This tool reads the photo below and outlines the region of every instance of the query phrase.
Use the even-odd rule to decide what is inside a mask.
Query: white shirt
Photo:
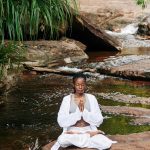
[[[80,112],[79,108],[77,107],[76,111],[73,113],[69,113],[70,108],[71,94],[64,97],[58,113],[58,117],[57,119],[58,123],[63,129],[63,131],[66,131],[69,127],[74,125],[77,121],[81,120],[81,116],[83,119],[83,120],[90,124],[91,128],[91,130],[97,130],[97,128],[103,121],[103,117],[100,110],[97,100],[94,95],[85,93],[87,94],[85,95],[88,97],[90,105],[90,111],[88,111],[85,107],[83,112]]]

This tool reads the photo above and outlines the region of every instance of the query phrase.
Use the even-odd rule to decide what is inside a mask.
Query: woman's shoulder
[[[96,98],[95,97],[93,94],[85,93],[88,97],[92,98]]]
[[[67,100],[70,99],[71,95],[71,94],[67,95],[63,97],[64,101],[66,98]]]

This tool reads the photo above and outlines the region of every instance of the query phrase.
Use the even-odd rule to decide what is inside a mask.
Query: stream
[[[53,74],[39,75],[33,75],[25,73],[26,74],[21,75],[19,80],[17,86],[13,88],[11,92],[10,92],[4,96],[5,102],[5,106],[0,108],[0,149],[5,150],[20,150],[24,147],[28,147],[28,146],[33,144],[38,137],[40,146],[46,144],[51,140],[55,140],[62,130],[57,123],[57,113],[63,97],[69,93],[73,92],[72,87],[72,76],[66,76]],[[119,78],[110,77],[106,76],[104,77],[98,76],[100,77],[94,76],[89,77],[87,81],[87,92],[92,94],[101,92],[105,92],[110,93],[119,92],[125,94],[132,94],[137,96],[146,97],[150,97],[150,82],[140,81],[134,81],[126,80]],[[119,115],[118,116],[102,113],[105,118],[103,124],[99,127],[107,134],[126,134],[145,131],[150,131],[150,126],[142,125],[144,126],[135,126],[128,123],[133,118]],[[88,62],[94,62],[101,61],[106,58],[117,55],[119,54],[115,52],[106,52],[104,51],[98,52],[88,52],[89,58]],[[109,105],[114,106],[123,104],[112,101],[107,101],[100,97],[96,97],[101,105]]]

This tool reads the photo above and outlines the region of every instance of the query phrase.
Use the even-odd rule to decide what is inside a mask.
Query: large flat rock
[[[114,150],[149,150],[150,144],[150,131],[146,132],[138,133],[135,133],[127,135],[118,135],[108,136],[112,139],[118,141],[118,143],[117,144],[113,144],[111,148],[109,149]],[[71,148],[61,149],[60,147],[60,150],[95,150],[93,149],[86,149],[88,148],[81,149],[73,147]],[[52,143],[50,143],[46,145],[41,149],[43,150],[50,150],[50,149],[54,143],[53,141]]]
[[[118,50],[117,46],[122,51],[127,47],[142,47],[144,43],[144,45],[149,45],[148,42],[140,42],[143,41],[139,39],[140,43],[133,39],[131,40],[127,40],[128,38],[125,41],[125,36],[119,36],[117,33],[121,33],[124,28],[128,25],[134,23],[135,25],[134,30],[144,17],[150,15],[150,4],[144,9],[142,10],[141,6],[137,5],[135,0],[125,0],[127,1],[121,0],[109,0],[105,1],[101,0],[79,0],[77,1],[81,4],[80,5],[79,9],[80,15],[84,17],[84,19],[88,20],[88,23],[93,25],[93,26],[96,30],[101,29],[112,31],[114,32],[110,33],[112,32],[107,32],[109,35],[106,37],[114,37],[108,43],[113,45],[114,47],[115,45]],[[129,29],[124,31],[125,32],[131,32],[131,30],[133,35],[136,31],[133,34],[133,30]],[[112,33],[116,33],[116,34],[112,34]],[[119,46],[116,45],[119,44]]]
[[[86,47],[85,45],[80,42],[70,39],[61,39],[63,40],[55,41],[48,41],[44,40],[38,41],[26,41],[23,43],[27,51],[26,58],[26,62],[23,62],[27,65],[32,66],[30,67],[37,66],[51,68],[51,67],[74,62],[80,62],[85,60],[89,58],[88,57],[84,51]]]
[[[114,58],[109,58],[105,60],[103,61],[105,62],[100,62],[94,67],[96,67],[98,72],[100,73],[107,74],[111,75],[116,76],[122,77],[130,79],[137,79],[150,80],[150,57],[145,55],[131,55],[129,56],[121,56]]]
[[[145,108],[135,107],[121,106],[123,107],[117,106],[102,106],[102,111],[106,113],[117,114],[117,115],[122,114],[130,116],[139,117],[144,117],[142,118],[146,117],[149,117],[150,115],[150,110]]]
[[[136,16],[140,14],[145,12],[149,12],[150,5],[148,5],[148,7],[146,9],[142,10],[141,7],[136,4],[136,1],[132,0],[125,0],[127,1],[121,0],[109,0],[105,1],[101,0],[77,0],[80,4],[80,10],[86,12],[98,13],[96,12],[100,9],[108,8],[111,9],[117,9],[121,11],[127,12],[131,12],[135,14],[133,15]]]
[[[150,146],[150,131],[146,132],[138,133],[135,133],[127,135],[119,135],[111,136],[111,138],[118,141],[118,143],[117,144],[113,144],[111,150],[149,150]]]
[[[99,96],[100,96],[104,99],[109,100],[107,101],[111,100],[119,102],[127,103],[138,104],[150,105],[150,97],[139,97],[135,95],[127,95],[117,92],[115,93],[94,93]]]

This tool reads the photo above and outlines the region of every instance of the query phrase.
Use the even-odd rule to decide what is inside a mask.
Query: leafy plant
[[[30,37],[36,37],[38,33],[38,32],[41,28],[40,24],[41,24],[45,27],[48,27],[49,29],[47,34],[50,34],[50,38],[53,38],[58,36],[60,26],[63,26],[67,21],[70,25],[73,17],[73,13],[77,13],[73,10],[77,10],[76,0],[0,0],[0,35],[2,40],[4,40],[5,36],[6,36],[12,39],[19,40],[23,40],[24,36],[24,33],[28,33],[29,32]]]
[[[9,67],[6,69],[13,68],[13,65],[11,64],[15,64],[19,66],[20,61],[24,58],[25,51],[24,50],[22,47],[22,45],[17,43],[12,42],[8,42],[4,44],[1,44],[0,47],[0,77],[4,76],[3,75],[3,72],[5,68],[5,66]]]
[[[147,5],[150,0],[136,0],[136,3],[142,7],[143,9],[146,8]]]
[[[31,39],[32,39],[37,37],[38,33],[40,30],[44,30],[46,32],[45,34],[49,35],[50,38],[57,38],[59,35],[59,31],[61,27],[66,26],[66,23],[67,24],[71,25],[73,17],[74,16],[72,15],[77,13],[77,7],[76,0],[0,0],[0,54],[0,73],[2,74],[4,66],[8,65],[10,67],[15,62],[19,62],[22,57],[22,52],[23,52],[18,45],[14,44],[15,43],[4,44],[4,40],[5,38],[9,38],[13,40],[24,40],[27,33]]]

